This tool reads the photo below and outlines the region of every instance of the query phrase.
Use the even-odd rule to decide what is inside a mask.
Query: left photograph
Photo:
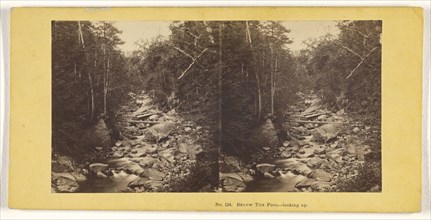
[[[218,35],[211,36],[211,26],[203,22],[199,25],[189,27],[183,22],[145,21],[52,21],[52,133],[51,192],[56,193],[195,192],[214,192],[219,184],[218,163],[220,132],[220,86],[218,74],[193,74],[199,72],[219,72],[219,65],[209,62],[217,56],[216,46],[203,44]],[[210,30],[208,36],[195,36],[195,29]]]

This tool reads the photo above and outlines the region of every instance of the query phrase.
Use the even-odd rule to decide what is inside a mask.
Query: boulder
[[[240,192],[244,190],[246,186],[246,184],[240,179],[230,175],[223,175],[221,172],[220,174],[220,178],[223,191],[228,192]]]
[[[140,166],[145,168],[146,167],[152,167],[154,163],[158,161],[157,159],[151,157],[145,156],[147,157],[143,157],[139,162],[139,164]]]
[[[311,185],[311,187],[314,191],[321,192],[326,192],[330,190],[331,188],[331,184],[332,183],[328,182],[317,181],[315,182]]]
[[[331,160],[336,161],[334,162],[340,163],[344,160],[343,159],[341,155],[337,153],[329,153],[331,154],[327,154],[327,157]]]
[[[122,170],[123,170],[127,173],[138,175],[141,175],[145,170],[137,163],[130,161],[131,162],[127,163],[123,166],[117,169]]]
[[[72,193],[70,192],[75,192],[79,189],[79,185],[75,178],[72,175],[68,176],[59,175],[52,178],[52,186],[55,190],[57,192],[67,192]]]
[[[161,181],[165,178],[166,174],[158,170],[153,168],[148,168],[150,169],[144,170],[146,171],[141,174],[141,177],[146,177],[151,180],[154,180]]]
[[[112,140],[110,134],[111,132],[105,122],[103,118],[100,118],[96,124],[85,131],[81,138],[80,143],[86,147],[91,148],[99,147],[108,148],[112,146]]]
[[[225,173],[231,173],[240,172],[242,169],[240,164],[239,159],[233,156],[224,156],[224,157],[220,164],[220,172]]]
[[[299,161],[295,158],[290,158],[288,159],[284,159],[276,161],[275,163],[277,167],[282,168],[285,170],[289,170],[297,172],[299,174],[305,175],[305,176],[312,172],[312,170],[305,164]]]
[[[87,180],[86,176],[80,173],[76,172],[71,172],[70,174],[74,177],[76,181],[81,182],[85,181]]]
[[[163,182],[161,181],[155,180],[149,179],[151,180],[148,180],[144,182],[144,186],[145,188],[150,190],[153,191],[159,191],[163,186]]]
[[[160,157],[165,160],[171,163],[172,163],[176,160],[174,158],[175,150],[172,148],[168,148],[170,149],[167,149],[163,151],[159,152]]]
[[[202,147],[199,145],[195,144],[190,140],[186,140],[178,144],[178,147],[179,153],[186,155],[189,155],[190,158],[194,159],[197,153],[198,155],[201,151],[202,153]]]
[[[52,172],[66,172],[75,171],[76,169],[75,163],[73,159],[71,157],[65,156],[58,156],[52,160]]]
[[[274,125],[271,119],[268,118],[264,124],[260,127],[260,131],[262,135],[262,136],[269,147],[274,148],[278,147],[279,143],[278,135],[277,134],[277,130]]]
[[[312,158],[307,161],[307,166],[313,168],[318,167],[326,160],[319,158]]]
[[[260,164],[257,164],[256,166],[256,170],[261,173],[264,174],[264,173],[274,171],[276,169],[276,165],[272,164],[264,163]]]
[[[137,178],[128,184],[128,187],[132,188],[136,187],[140,187],[144,186],[146,181],[148,181],[148,179],[147,178],[143,178],[139,177]]]
[[[334,175],[325,171],[324,171],[320,169],[316,169],[307,176],[310,178],[312,178],[320,181],[329,182],[331,181]]]
[[[299,189],[304,188],[311,187],[313,183],[314,185],[314,183],[318,181],[316,179],[306,178],[301,181],[302,182],[297,183],[295,187],[297,188],[301,188]]]
[[[232,178],[236,179],[240,181],[247,182],[249,182],[253,181],[253,177],[250,175],[244,172],[237,172],[233,173],[221,173],[219,174],[221,179],[226,178]]]
[[[174,122],[162,122],[164,123],[157,124],[151,127],[146,130],[144,135],[145,135],[147,139],[151,141],[158,142],[163,139],[169,136],[171,133],[176,127],[176,123]]]
[[[96,174],[99,172],[102,172],[107,170],[109,166],[108,164],[98,163],[94,163],[89,165],[89,170]]]
[[[340,124],[325,124],[315,129],[315,130],[313,134],[313,140],[317,142],[327,142],[337,137],[343,126]]]

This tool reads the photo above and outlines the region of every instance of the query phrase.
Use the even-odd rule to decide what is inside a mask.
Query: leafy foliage
[[[98,122],[99,116],[104,115],[113,118],[117,107],[127,92],[128,77],[124,77],[126,60],[117,46],[123,43],[118,36],[119,32],[112,24],[104,22],[97,23],[85,21],[74,22],[68,21],[54,21],[52,25],[52,107],[53,145],[54,151],[70,154],[76,153],[78,149],[86,142],[80,140],[85,134],[85,128],[89,128]]]

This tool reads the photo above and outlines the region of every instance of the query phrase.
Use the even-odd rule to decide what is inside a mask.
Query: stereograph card
[[[405,7],[221,7],[217,8],[13,8],[11,18],[10,137],[9,203],[11,208],[26,209],[156,210],[323,212],[419,212],[421,197],[421,141],[423,17],[421,8]]]

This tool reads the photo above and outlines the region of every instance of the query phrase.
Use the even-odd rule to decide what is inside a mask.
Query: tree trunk
[[[109,56],[108,56],[107,60],[106,75],[105,73],[104,84],[104,113],[106,116],[107,112],[107,97],[108,93],[109,79],[110,60]]]
[[[90,72],[85,64],[84,63],[84,67],[87,73],[88,78],[89,82],[90,98],[90,121],[93,121],[95,107],[94,96],[94,91],[93,80]],[[86,57],[86,52],[85,43],[84,41],[82,29],[80,21],[78,21],[78,30],[79,42],[81,43],[84,56],[85,59]]]
[[[246,40],[248,40],[248,44],[249,43],[252,56],[252,60],[253,64],[255,67],[254,69],[256,82],[257,96],[257,121],[259,121],[261,116],[262,108],[262,101],[260,84],[260,80],[258,70],[258,64],[254,54],[253,48],[251,35],[249,26],[248,21],[245,21],[246,25]],[[247,78],[248,80],[248,75]],[[256,107],[256,102],[255,105]]]
[[[219,24],[219,49],[218,53],[219,59],[218,63],[219,71],[219,76],[218,83],[220,94],[219,117],[218,128],[219,126],[219,132],[222,133],[222,119],[223,115],[222,108],[223,100],[222,79],[222,73],[223,69],[222,64],[222,57],[223,53],[222,49],[223,49],[222,45],[223,41],[222,42],[223,33],[223,29],[222,31],[223,25],[223,24],[221,21]]]
[[[271,115],[274,115],[274,55],[273,46],[271,42],[270,44],[271,57],[270,66],[270,70],[271,90]]]

